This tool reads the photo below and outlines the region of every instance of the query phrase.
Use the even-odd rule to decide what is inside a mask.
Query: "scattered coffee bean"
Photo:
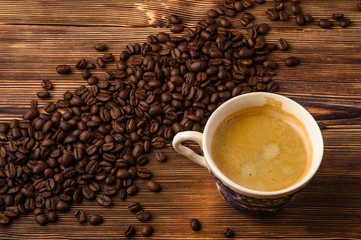
[[[256,0],[254,1],[258,4],[262,4],[266,2],[265,0]]]
[[[300,26],[306,25],[305,24],[305,19],[303,15],[301,14],[297,14],[296,17],[296,23]]]
[[[135,229],[133,225],[130,225],[126,226],[126,227],[124,231],[124,236],[127,237],[132,237],[135,233]]]
[[[6,225],[11,223],[11,219],[7,216],[4,214],[0,214],[0,225]]]
[[[128,206],[129,211],[135,213],[139,212],[142,208],[141,207],[140,203],[138,202],[131,202]]]
[[[105,206],[109,206],[113,203],[112,202],[111,198],[104,194],[101,194],[97,196],[96,199],[100,205]]]
[[[151,219],[151,215],[149,211],[141,210],[142,211],[138,211],[136,214],[136,218],[140,221],[146,221]]]
[[[291,58],[287,58],[285,62],[288,67],[292,67],[297,65],[300,64],[300,60],[296,57],[289,57]]]
[[[172,24],[180,24],[182,22],[181,18],[180,18],[176,15],[170,15],[169,19]]]
[[[146,237],[150,237],[153,233],[154,231],[152,226],[144,226],[141,233],[142,233],[142,236]]]
[[[74,214],[77,219],[78,222],[81,223],[82,223],[86,222],[86,215],[84,211],[80,210],[76,210]]]
[[[68,65],[60,65],[56,67],[56,71],[60,74],[68,74],[72,72],[71,69],[72,68]]]
[[[38,224],[42,226],[46,225],[48,222],[47,217],[43,214],[38,214],[40,215],[36,215],[35,219]]]
[[[351,21],[349,19],[345,18],[341,20],[340,25],[340,26],[344,28],[349,26],[351,23]]]
[[[174,33],[178,33],[182,31],[183,31],[183,25],[179,24],[174,24],[170,25],[170,31],[172,31]]]
[[[321,19],[319,23],[319,25],[323,28],[331,28],[333,26],[332,22],[327,19]]]
[[[159,192],[161,190],[161,186],[159,185],[160,184],[152,180],[150,180],[147,182],[147,186],[148,190],[152,191],[153,192]]]
[[[92,225],[98,225],[102,223],[103,223],[103,219],[102,216],[98,215],[92,215],[89,220],[89,223]]]
[[[284,51],[288,49],[288,45],[286,40],[282,38],[278,40],[277,45],[280,50]]]
[[[336,20],[338,20],[343,19],[344,15],[345,14],[338,14],[334,13],[336,14],[332,14],[332,18]]]
[[[304,17],[305,22],[309,23],[313,21],[313,17],[309,14],[306,14]]]
[[[190,224],[191,229],[194,231],[200,231],[201,227],[201,225],[198,219],[191,219]]]
[[[47,218],[49,222],[54,223],[52,222],[57,222],[58,218],[58,216],[56,212],[55,211],[51,211],[50,213],[49,211]]]
[[[157,161],[162,162],[166,160],[166,157],[164,153],[162,152],[158,152],[157,151],[156,156]]]
[[[50,93],[47,91],[41,91],[37,93],[37,96],[40,98],[49,98],[50,97]]]
[[[106,51],[107,50],[107,46],[103,43],[99,43],[95,44],[94,48],[98,51]]]
[[[233,230],[232,230],[229,228],[225,228],[223,232],[224,236],[227,238],[233,238],[235,234],[234,234]]]
[[[50,80],[42,80],[41,85],[44,89],[49,90],[51,90],[53,87],[52,82],[51,84]]]
[[[302,12],[302,11],[301,7],[297,4],[292,4],[291,9],[292,13],[295,15],[301,14]]]
[[[359,3],[357,3],[356,6],[357,10],[360,11],[361,11],[361,2]]]

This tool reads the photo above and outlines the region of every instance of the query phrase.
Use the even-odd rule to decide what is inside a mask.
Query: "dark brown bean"
[[[102,216],[98,215],[92,215],[89,220],[89,223],[92,225],[98,225],[102,223],[103,223],[103,219]]]
[[[190,226],[193,231],[200,231],[201,229],[201,225],[198,219],[191,219],[190,222]]]
[[[144,226],[141,233],[142,233],[142,236],[146,237],[150,237],[153,233],[154,232],[153,227],[148,225],[149,226]]]
[[[126,227],[124,231],[124,236],[127,237],[132,237],[135,233],[135,229],[133,225],[130,225],[126,226]]]
[[[68,65],[60,65],[56,67],[56,71],[60,74],[68,74],[72,72],[71,69],[72,68]]]

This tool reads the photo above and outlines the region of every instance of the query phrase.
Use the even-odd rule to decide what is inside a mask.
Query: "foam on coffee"
[[[284,189],[291,186],[303,178],[306,174],[311,165],[312,147],[307,133],[303,124],[294,116],[284,111],[278,106],[267,104],[263,106],[248,108],[238,112],[232,115],[222,122],[214,135],[212,142],[212,155],[221,171],[234,182],[246,188],[262,191],[274,191]]]

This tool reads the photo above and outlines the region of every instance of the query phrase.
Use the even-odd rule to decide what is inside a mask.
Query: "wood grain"
[[[160,163],[154,159],[154,152],[150,156],[151,161],[149,168],[153,170],[155,179],[162,184],[163,191],[155,194],[147,191],[144,182],[139,181],[140,193],[124,202],[115,197],[113,206],[105,208],[94,202],[86,202],[81,205],[74,205],[71,212],[61,214],[59,222],[42,227],[35,224],[33,215],[22,216],[9,226],[0,226],[0,239],[122,239],[122,232],[126,224],[135,224],[138,239],[142,224],[126,209],[129,201],[139,201],[154,215],[150,223],[156,229],[152,239],[221,239],[224,227],[231,227],[236,233],[236,238],[289,238],[360,238],[361,234],[361,161],[361,13],[355,10],[356,1],[349,0],[331,1],[319,1],[303,0],[301,5],[305,13],[312,14],[315,19],[328,18],[335,12],[343,13],[352,20],[352,25],[344,30],[337,26],[330,30],[320,29],[315,22],[304,27],[296,26],[293,16],[289,22],[270,22],[264,17],[264,10],[272,6],[273,1],[269,1],[264,5],[258,5],[250,10],[256,17],[256,23],[268,22],[272,28],[266,39],[272,43],[283,37],[290,43],[290,51],[273,53],[270,57],[279,63],[276,79],[280,85],[279,93],[295,100],[307,108],[316,119],[324,121],[328,126],[323,131],[325,146],[325,154],[320,170],[308,186],[289,207],[276,214],[268,216],[256,216],[234,210],[221,198],[208,171],[176,153],[169,147],[163,150],[168,157],[168,162]],[[204,17],[207,10],[221,3],[217,0],[198,1],[192,0],[162,0],[154,1],[138,0],[130,1],[124,0],[90,1],[79,0],[67,1],[28,0],[10,1],[0,0],[0,122],[20,116],[41,88],[40,79],[50,79],[56,87],[51,93],[53,100],[59,99],[64,91],[86,83],[76,69],[73,74],[64,76],[56,74],[55,67],[60,64],[74,65],[81,58],[94,61],[101,54],[92,48],[95,42],[105,42],[116,56],[131,42],[144,42],[147,35],[165,31],[169,14],[179,14],[187,26],[191,26]],[[75,209],[83,209],[89,214],[97,213],[104,216],[105,222],[101,226],[79,225],[72,214]],[[283,61],[290,56],[298,56],[303,63],[295,68],[287,68]],[[202,231],[192,232],[188,225],[191,218],[198,218],[202,224]],[[244,31],[239,22],[239,16],[233,20],[235,31]],[[97,70],[96,75],[102,77],[102,70]],[[49,100],[39,100],[41,106]]]

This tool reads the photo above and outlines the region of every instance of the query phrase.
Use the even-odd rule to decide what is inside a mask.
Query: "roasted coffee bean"
[[[97,196],[96,199],[100,205],[105,206],[109,206],[113,203],[112,202],[111,198],[104,194],[101,194]]]
[[[229,228],[225,228],[223,232],[224,236],[227,238],[233,238],[235,234],[234,234],[233,230],[232,230]]]
[[[289,57],[291,58],[287,58],[285,62],[288,67],[296,66],[296,65],[300,64],[300,60],[296,57]]]
[[[254,1],[258,4],[262,4],[266,2],[266,0],[256,0]]]
[[[133,185],[129,186],[126,190],[127,195],[132,196],[136,194],[137,194],[138,190],[138,187],[136,185]]]
[[[198,219],[191,219],[190,222],[190,226],[193,231],[200,231],[201,229],[201,225]]]
[[[84,211],[80,210],[76,210],[74,213],[74,215],[79,223],[85,223],[86,221],[86,213],[85,215]]]
[[[149,211],[141,210],[142,211],[138,211],[136,214],[136,218],[140,221],[146,221],[151,219],[151,215]]]
[[[152,226],[144,226],[141,233],[142,233],[142,236],[146,237],[150,237],[153,233],[154,231]]]
[[[345,18],[341,20],[340,25],[340,26],[344,28],[349,26],[351,23],[351,21],[349,19]]]
[[[166,157],[164,153],[162,152],[158,152],[157,151],[156,156],[157,161],[162,162],[166,160]]]
[[[311,15],[307,14],[304,16],[304,18],[305,22],[309,23],[313,21],[313,17]]]
[[[103,43],[99,43],[95,44],[94,48],[98,51],[103,51],[107,50],[107,46]]]
[[[58,218],[58,216],[56,212],[55,211],[51,211],[50,213],[49,211],[47,218],[49,222],[54,223],[52,222],[57,222]]]
[[[280,50],[284,51],[288,49],[288,45],[286,40],[282,38],[278,40],[277,45]]]
[[[305,19],[303,15],[301,14],[297,14],[296,17],[296,23],[300,26],[306,25],[305,24]]]
[[[49,98],[50,97],[50,93],[47,91],[41,91],[37,93],[37,96],[40,98]]]
[[[71,69],[72,68],[68,65],[60,65],[56,67],[56,71],[60,74],[68,74],[72,72]]]
[[[132,237],[135,233],[135,229],[133,225],[130,225],[126,226],[126,227],[124,231],[124,236],[127,237]]]
[[[279,14],[279,19],[282,21],[287,21],[289,18],[289,16],[287,12],[285,11],[280,11]]]
[[[151,180],[147,182],[147,186],[148,190],[152,191],[153,192],[159,192],[161,190],[161,186],[156,182]]]
[[[292,4],[291,9],[291,10],[294,15],[301,14],[302,12],[302,11],[301,7],[297,4]]]
[[[279,15],[278,11],[277,11],[274,9],[267,9],[265,13],[266,16],[269,20],[274,21],[279,19]]]
[[[359,11],[361,11],[361,2],[356,4],[356,9]]]
[[[103,220],[102,216],[98,215],[92,215],[89,219],[89,223],[92,225],[98,225],[102,223],[103,223]]]
[[[176,24],[180,24],[182,22],[181,18],[180,18],[176,15],[170,15],[169,19],[171,23]]]
[[[147,179],[152,177],[151,171],[145,168],[139,168],[137,172],[137,174],[140,178]]]
[[[131,202],[128,206],[129,211],[135,213],[136,213],[142,209],[141,204],[140,206],[139,202]]]
[[[41,208],[38,208],[34,209],[33,213],[34,215],[38,215],[43,213],[43,210]]]
[[[178,33],[182,31],[183,29],[183,25],[179,24],[172,24],[170,27],[170,31],[175,32],[173,33]]]
[[[48,222],[47,217],[43,214],[38,214],[40,215],[36,215],[35,219],[38,224],[42,226],[46,225]]]
[[[53,87],[52,82],[51,84],[50,80],[42,80],[41,85],[44,89],[49,90],[51,90]]]
[[[69,211],[70,208],[69,207],[68,203],[67,203],[63,201],[58,201],[60,202],[57,202],[56,206],[56,210],[64,212]]]
[[[217,18],[219,15],[217,11],[213,9],[210,9],[207,14],[210,18]]]
[[[333,26],[332,22],[327,19],[321,19],[319,23],[319,25],[323,28],[327,28],[327,29],[332,27]]]
[[[340,14],[334,13],[336,14],[332,14],[332,18],[336,20],[340,20],[344,18],[344,14]]]

